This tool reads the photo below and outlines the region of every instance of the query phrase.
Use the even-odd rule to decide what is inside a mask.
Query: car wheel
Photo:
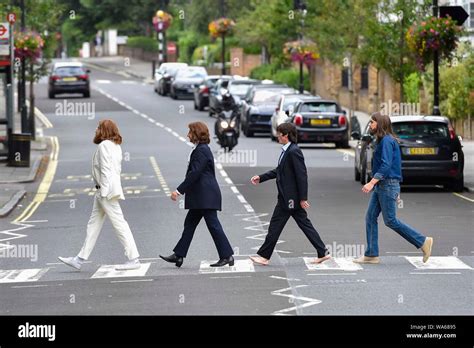
[[[204,106],[203,106],[201,101],[200,100],[197,106],[197,107],[199,111],[203,111],[204,110]]]
[[[49,93],[48,91],[48,95],[49,99],[54,99],[55,97],[55,93],[50,91]]]
[[[361,174],[358,169],[357,166],[354,166],[354,177],[355,181],[360,181],[361,179]]]
[[[366,165],[362,165],[360,177],[360,181],[362,185],[364,185],[368,183],[368,177]]]
[[[464,180],[462,175],[461,177],[453,180],[447,184],[446,183],[445,188],[451,191],[456,192],[463,192],[464,190]]]
[[[245,126],[244,131],[244,135],[247,137],[252,137],[254,136],[254,132],[250,131],[247,126],[246,128]]]
[[[194,100],[194,104],[193,102],[194,106],[194,110],[197,110],[198,109],[195,98]]]
[[[337,148],[341,148],[345,149],[350,148],[349,141],[347,138],[346,140],[340,141],[342,142],[337,142],[335,143],[336,147]]]
[[[170,91],[170,95],[172,99],[176,100],[178,99],[176,94],[175,93],[173,89]]]
[[[209,108],[209,117],[214,117],[212,110]]]
[[[83,97],[86,98],[90,98],[90,91],[86,91],[88,92],[83,93]]]

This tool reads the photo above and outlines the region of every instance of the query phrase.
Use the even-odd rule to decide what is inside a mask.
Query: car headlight
[[[220,124],[222,128],[227,128],[229,125],[227,121],[221,121]]]

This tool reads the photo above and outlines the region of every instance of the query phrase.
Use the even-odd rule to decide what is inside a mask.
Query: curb
[[[45,157],[45,155],[37,157],[30,170],[30,172],[27,178],[25,179],[20,180],[4,181],[0,181],[0,184],[6,184],[23,183],[27,183],[35,181],[40,165],[42,161]]]
[[[0,217],[4,217],[8,215],[17,205],[23,198],[26,194],[26,190],[19,190],[18,192],[13,195],[10,199],[0,210]]]

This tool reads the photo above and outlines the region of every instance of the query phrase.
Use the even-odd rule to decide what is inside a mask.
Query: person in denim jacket
[[[431,254],[433,242],[433,238],[424,236],[398,219],[396,216],[397,202],[400,194],[400,182],[402,181],[401,160],[401,154],[398,140],[392,129],[391,122],[389,117],[378,112],[371,115],[370,124],[370,133],[376,137],[376,148],[373,155],[372,164],[373,179],[362,188],[363,193],[369,193],[373,191],[369,203],[366,215],[366,226],[367,248],[364,255],[354,260],[357,263],[367,263],[376,264],[380,262],[379,258],[378,239],[378,216],[382,213],[385,225],[395,231],[412,244],[423,252],[423,262],[426,263]]]

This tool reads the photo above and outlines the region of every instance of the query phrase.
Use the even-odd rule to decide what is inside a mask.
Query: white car
[[[169,93],[172,80],[174,73],[178,70],[188,66],[188,63],[166,62],[168,63],[162,63],[159,68],[155,70],[154,83],[154,91],[161,95],[165,95]]]
[[[315,97],[310,95],[304,94],[282,94],[280,97],[277,108],[275,110],[271,118],[271,129],[270,136],[272,141],[277,141],[277,127],[281,124],[285,122],[288,117],[293,113],[294,107],[296,103],[309,97],[313,98]]]

